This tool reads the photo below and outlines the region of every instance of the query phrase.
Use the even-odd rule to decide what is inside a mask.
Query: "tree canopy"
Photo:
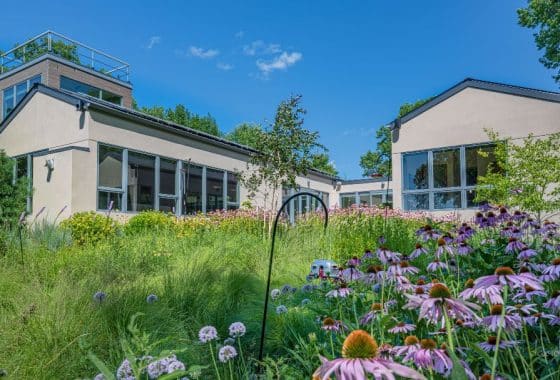
[[[257,124],[244,123],[239,125],[233,130],[229,133],[225,135],[225,138],[231,141],[254,148],[256,147],[261,137],[263,130],[261,126]]]
[[[365,177],[375,174],[387,177],[391,176],[392,172],[392,163],[391,159],[392,151],[392,140],[391,131],[388,126],[381,126],[376,132],[377,145],[375,151],[369,150],[360,157],[360,166],[362,169],[362,175]],[[398,117],[401,117],[421,106],[432,99],[434,98],[432,97],[424,99],[411,103],[405,103],[399,107]]]
[[[560,0],[529,0],[527,8],[522,8],[518,9],[518,21],[521,26],[535,30],[534,37],[536,45],[539,50],[544,50],[544,55],[540,58],[540,62],[548,69],[558,70],[553,76],[555,82],[560,83]]]

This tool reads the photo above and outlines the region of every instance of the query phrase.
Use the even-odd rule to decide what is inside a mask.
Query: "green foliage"
[[[15,224],[22,212],[26,211],[26,201],[28,194],[28,182],[27,178],[20,178],[15,181],[13,181],[15,161],[6,155],[4,151],[0,149],[0,228],[3,226],[11,226]]]
[[[377,145],[375,151],[369,150],[363,155],[360,158],[360,166],[363,170],[362,175],[366,177],[376,174],[386,177],[390,177],[392,173],[392,135],[389,126],[381,126],[376,132]],[[421,106],[432,99],[432,97],[424,99],[411,103],[404,103],[399,109],[398,117],[399,118]]]
[[[263,132],[261,125],[255,124],[244,123],[239,125],[232,131],[225,136],[225,138],[231,141],[254,148],[256,147],[260,139]]]
[[[493,203],[519,207],[524,210],[534,212],[540,220],[543,213],[557,211],[560,207],[560,133],[553,134],[546,137],[535,137],[531,134],[520,143],[507,139],[503,139],[496,133],[492,131],[487,131],[488,135],[496,146],[495,152],[496,162],[486,175],[479,177],[476,192],[476,201],[487,201]],[[483,151],[478,154],[487,155]]]
[[[143,211],[132,217],[124,227],[125,234],[131,234],[144,233],[148,231],[172,231],[176,228],[175,218],[172,214],[168,214],[158,211]]]
[[[317,153],[312,155],[312,165],[311,163],[312,168],[329,174],[333,176],[337,176],[338,172],[335,166],[330,160],[328,153]]]
[[[270,202],[268,208],[276,209],[278,198],[277,190],[284,186],[292,188],[296,187],[296,177],[306,175],[313,166],[313,154],[325,149],[318,141],[319,133],[306,130],[303,126],[303,115],[307,112],[300,106],[301,96],[292,96],[288,100],[282,101],[278,107],[273,124],[263,132],[255,147],[257,152],[253,153],[246,172],[240,174],[241,181],[249,191],[251,195],[257,193],[263,184],[268,189],[272,189],[272,194],[263,194]]]
[[[536,45],[539,50],[544,50],[544,54],[540,61],[547,69],[558,69],[557,73],[552,76],[557,83],[560,83],[560,2],[557,0],[528,0],[528,4],[527,8],[518,9],[518,21],[521,26],[532,29],[536,29],[534,36]]]
[[[190,128],[197,130],[216,136],[220,136],[222,135],[214,118],[210,114],[203,116],[198,115],[191,112],[183,104],[178,104],[173,108],[166,109],[161,106],[153,106],[149,107],[143,106],[139,108],[135,101],[134,106],[135,109],[152,116],[168,121]]]
[[[115,235],[117,231],[117,223],[111,218],[95,212],[91,211],[89,212],[81,212],[73,215],[61,223],[62,228],[69,230],[72,238],[75,243],[79,245],[83,245],[90,244],[94,245]]]

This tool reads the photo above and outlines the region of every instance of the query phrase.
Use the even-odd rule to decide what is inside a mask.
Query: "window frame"
[[[404,184],[405,174],[404,157],[409,154],[428,153],[428,188],[422,189],[406,190],[403,185],[402,191],[401,204],[402,209],[406,211],[445,211],[474,209],[478,206],[467,206],[467,192],[475,189],[477,185],[467,185],[467,177],[466,170],[467,166],[466,157],[466,149],[471,148],[479,148],[491,146],[496,146],[491,142],[465,144],[461,145],[440,147],[426,150],[412,151],[401,154],[401,177]],[[459,149],[459,155],[460,185],[458,186],[439,188],[434,186],[434,153]],[[435,193],[446,193],[449,192],[460,192],[460,208],[435,208],[435,204],[434,197]],[[428,209],[407,209],[405,199],[406,195],[412,195],[415,194],[428,194]]]
[[[114,104],[121,106],[123,105],[123,96],[87,83],[62,75],[61,74],[60,81],[60,88],[64,90],[76,93],[94,97],[98,99],[109,103]],[[93,96],[82,92],[78,92],[67,89],[62,88],[62,81],[63,79],[71,81],[81,85],[86,86],[93,90],[97,91],[97,96]],[[108,93],[119,98],[119,103],[112,102],[103,98],[103,93]]]
[[[372,196],[377,195],[382,195],[382,201],[381,205],[387,204],[387,199],[389,195],[392,197],[393,193],[392,189],[383,189],[379,190],[360,191],[350,192],[344,192],[339,194],[339,208],[348,208],[346,207],[342,207],[342,197],[354,197],[354,203],[350,207],[356,205],[360,205],[360,195],[364,195],[367,194],[368,198],[368,207],[372,207]]]
[[[18,166],[17,162],[19,158],[26,158],[26,175],[28,182],[28,193],[26,199],[26,213],[29,214],[33,212],[33,206],[32,208],[33,198],[33,158],[34,158],[32,153],[28,153],[11,157],[13,160],[13,176],[12,183],[15,184],[18,179]]]
[[[2,114],[0,118],[0,121],[5,119],[8,115],[10,113],[15,109],[19,102],[17,102],[17,86],[24,84],[26,84],[26,91],[22,98],[28,93],[32,85],[36,83],[41,83],[42,79],[42,74],[37,74],[19,82],[5,88],[1,90],[2,92]],[[12,102],[12,107],[9,113],[7,113],[4,107],[4,102],[6,98],[5,94],[9,89],[13,93],[11,94]]]
[[[186,162],[182,160],[146,152],[140,150],[127,148],[113,144],[102,142],[97,142],[96,175],[96,210],[105,212],[109,210],[99,208],[99,193],[104,192],[117,193],[121,195],[122,210],[117,212],[129,214],[137,214],[138,212],[129,211],[128,208],[127,190],[128,186],[128,161],[129,152],[150,156],[155,158],[154,177],[154,211],[160,211],[160,199],[175,199],[175,216],[181,216],[188,215],[183,212],[183,193],[185,177],[185,165],[190,165],[202,168],[202,174],[201,178],[202,184],[201,194],[202,208],[201,212],[205,214],[207,212],[206,203],[207,192],[206,185],[206,170],[210,169],[223,172],[223,187],[224,207],[220,210],[226,210],[228,206],[232,206],[236,208],[240,208],[240,184],[237,180],[237,199],[233,202],[226,202],[227,196],[227,173],[235,174],[233,171],[201,164],[192,161]],[[100,146],[105,146],[116,149],[122,150],[122,154],[121,175],[122,175],[121,188],[116,188],[101,186],[99,184],[99,160]],[[163,159],[176,162],[175,175],[175,194],[165,194],[160,192],[161,186],[160,170],[161,166],[161,159]]]

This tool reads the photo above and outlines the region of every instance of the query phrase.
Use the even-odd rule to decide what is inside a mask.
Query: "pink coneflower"
[[[495,336],[489,336],[485,342],[479,343],[479,345],[484,351],[489,352],[493,351],[496,349],[497,337]],[[505,349],[513,347],[519,343],[516,341],[512,341],[501,339],[500,340],[499,347],[497,348],[501,349]]]
[[[403,322],[399,322],[393,327],[387,331],[393,334],[403,334],[411,332],[415,330],[416,326],[413,324],[408,324]]]
[[[369,260],[374,258],[374,256],[370,249],[366,249],[362,257],[362,260]]]
[[[522,291],[519,292],[512,297],[513,300],[518,301],[518,300],[523,298],[528,301],[531,301],[533,297],[546,297],[547,293],[543,290],[537,290],[527,285],[525,285]]]
[[[410,264],[408,261],[404,260],[399,263],[401,274],[409,275],[410,274],[417,274],[419,273],[419,269],[411,265]]]
[[[353,256],[349,261],[348,259],[347,266],[351,267],[355,267],[361,265],[361,261],[357,256]]]
[[[444,262],[440,261],[437,259],[436,258],[433,262],[429,263],[426,269],[427,271],[431,272],[435,272],[439,270],[446,270],[448,269],[448,265]]]
[[[404,305],[403,304],[403,309],[407,309],[410,310],[414,309],[418,309],[427,298],[429,298],[429,294],[426,292],[425,288],[421,286],[417,286],[415,289],[415,294],[413,295],[406,294],[404,295],[408,298],[408,302]]]
[[[479,320],[479,317],[476,315],[474,310],[480,310],[479,306],[473,303],[453,298],[451,296],[449,289],[444,284],[438,283],[432,286],[429,293],[429,297],[423,300],[420,306],[419,319],[425,319],[435,324],[442,323],[444,316],[443,312],[444,308],[452,316],[457,319],[468,320]]]
[[[460,243],[457,249],[457,254],[462,256],[469,255],[473,251],[471,247],[466,243],[462,242],[463,243]]]
[[[386,359],[379,357],[379,348],[376,341],[365,331],[361,330],[356,330],[348,335],[343,344],[342,351],[342,358],[338,358],[330,361],[323,357],[320,357],[322,364],[313,374],[313,379],[325,380],[330,379],[333,374],[338,379],[365,379],[371,374],[374,378],[379,379],[385,378],[390,379],[399,376],[405,378],[420,380],[425,380],[424,376],[413,369]]]
[[[424,241],[426,241],[434,239],[434,240],[439,238],[440,234],[436,231],[429,225],[425,225],[416,231],[416,234],[422,237]]]
[[[549,314],[545,314],[537,312],[529,316],[523,318],[523,319],[527,324],[531,326],[535,326],[542,318],[550,320],[556,318],[556,316]]]
[[[359,270],[351,266],[347,268],[343,270],[342,269],[341,275],[342,279],[347,282],[355,281],[359,279],[363,276],[363,273]]]
[[[526,248],[525,244],[514,237],[510,237],[505,249],[505,253],[512,253],[521,251]]]
[[[398,253],[394,252],[391,251],[384,246],[381,246],[377,251],[377,256],[380,261],[384,264],[387,264],[392,262],[396,262],[400,261],[400,258]]]
[[[437,243],[438,247],[435,253],[436,258],[440,258],[444,253],[446,253],[450,255],[454,255],[453,249],[448,245],[448,241],[444,238],[446,237],[442,237],[438,239]]]
[[[515,313],[521,316],[526,316],[536,312],[538,311],[534,308],[535,304],[517,304],[513,306],[507,306],[505,311],[511,314]]]
[[[559,310],[560,310],[560,291],[554,291],[552,294],[550,299],[546,301],[543,305],[544,307],[554,311]]]
[[[397,357],[412,357],[415,352],[421,348],[419,339],[413,335],[405,337],[403,346],[395,346],[393,349],[393,355]]]
[[[360,318],[360,325],[364,326],[369,324],[373,319],[384,312],[384,308],[382,304],[380,303],[373,303],[371,306],[370,311],[368,312]]]
[[[385,277],[386,272],[385,272],[383,267],[379,265],[373,266],[375,265],[370,265],[367,269],[365,274],[360,279],[360,281],[364,282],[365,284],[369,285],[383,281]]]
[[[532,273],[525,273],[515,274],[513,270],[509,267],[498,267],[495,271],[494,275],[484,276],[475,280],[474,284],[474,288],[481,288],[493,285],[498,285],[503,286],[507,285],[513,288],[520,288],[528,285],[535,289],[542,290],[543,288],[538,279]]]
[[[518,260],[526,260],[531,258],[535,256],[537,256],[538,253],[533,249],[526,247],[525,248],[521,250],[517,257]]]
[[[499,304],[491,306],[490,316],[483,317],[482,322],[490,331],[494,332],[501,328],[507,331],[517,330],[521,328],[522,324],[521,318],[517,315],[508,315],[507,313],[502,316],[503,306],[504,305]]]
[[[335,319],[328,317],[324,319],[323,318],[321,329],[326,331],[333,332],[339,332],[347,328],[345,324],[341,321],[337,320],[333,320]]]
[[[327,292],[325,296],[331,298],[345,298],[352,293],[352,289],[351,288],[343,287],[339,287],[341,288],[334,289],[328,292]]]
[[[437,373],[448,376],[453,366],[453,363],[447,354],[444,349],[437,348],[437,345],[435,341],[431,339],[422,339],[420,342],[420,349],[408,355],[404,359],[405,361],[412,360],[417,367],[435,371]]]
[[[500,286],[496,285],[491,285],[487,287],[479,288],[474,288],[474,279],[468,279],[465,284],[465,288],[458,296],[462,299],[467,300],[475,298],[481,303],[485,303],[496,304],[503,304],[503,299],[501,295],[501,290]]]
[[[550,266],[546,267],[543,271],[543,278],[545,282],[548,282],[556,280],[560,278],[560,257],[556,257],[558,258],[553,259]]]
[[[420,256],[423,255],[427,254],[428,252],[420,243],[416,243],[415,248],[412,252],[411,251],[410,257],[412,260],[415,259]]]

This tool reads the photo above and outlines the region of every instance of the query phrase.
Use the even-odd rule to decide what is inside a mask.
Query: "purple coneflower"
[[[461,243],[460,243],[457,249],[457,254],[463,256],[468,255],[473,251],[472,249],[467,243],[463,242]]]
[[[507,285],[513,288],[520,288],[528,285],[535,289],[542,290],[543,288],[538,279],[532,273],[525,273],[515,274],[513,270],[509,267],[499,267],[495,270],[494,275],[483,276],[475,280],[474,284],[474,288],[482,288],[494,285],[498,285],[503,286]]]
[[[450,372],[453,366],[453,363],[447,354],[445,349],[437,348],[437,345],[435,341],[431,339],[422,339],[420,342],[420,349],[417,350],[405,357],[404,361],[412,360],[418,368],[431,369],[437,373],[447,376]]]
[[[557,317],[555,316],[550,314],[546,314],[538,312],[526,317],[523,318],[525,322],[526,323],[531,326],[535,326],[542,318],[549,320],[549,321]]]
[[[519,316],[514,314],[512,315],[504,314],[502,318],[503,305],[497,304],[491,307],[490,315],[482,318],[482,322],[490,331],[494,332],[501,328],[507,331],[517,330],[521,328],[522,324],[522,320]]]
[[[529,259],[535,256],[537,256],[538,253],[533,249],[526,247],[525,248],[521,250],[517,257],[517,259],[522,261],[525,260]]]
[[[365,314],[360,320],[360,325],[367,325],[379,314],[383,313],[384,309],[383,305],[380,303],[373,303],[371,306],[370,311]]]
[[[368,285],[379,282],[383,281],[385,277],[385,272],[383,267],[379,265],[373,266],[375,265],[369,265],[364,276],[359,279]]]
[[[373,259],[374,257],[373,253],[368,249],[366,249],[362,257],[362,260],[366,260]]]
[[[361,265],[361,261],[357,256],[353,256],[352,258],[348,260],[347,265],[347,266],[351,267],[355,267]]]
[[[497,337],[495,336],[488,336],[487,341],[480,343],[479,342],[479,346],[485,351],[488,352],[493,351],[496,349]],[[513,347],[519,343],[516,341],[512,341],[501,339],[500,340],[499,345],[499,349],[505,349]]]
[[[333,332],[339,332],[342,330],[347,329],[346,325],[341,321],[337,320],[333,320],[335,319],[328,317],[324,319],[323,318],[321,329],[326,331]]]
[[[490,304],[503,304],[503,299],[501,295],[501,290],[500,286],[496,285],[491,285],[487,287],[475,288],[473,279],[468,279],[465,284],[465,288],[458,296],[465,300],[475,298],[479,301],[477,302],[486,303],[489,301]]]
[[[550,266],[546,267],[543,272],[543,281],[548,282],[556,280],[560,278],[560,257],[556,257],[558,258],[553,259]]]
[[[400,259],[398,252],[393,252],[386,248],[385,246],[381,246],[377,251],[377,256],[380,261],[385,264],[393,262],[397,262],[401,260]]]
[[[370,374],[377,379],[385,378],[390,379],[398,376],[411,379],[424,380],[424,376],[413,369],[386,359],[379,357],[379,348],[376,341],[365,331],[361,330],[356,330],[348,335],[343,344],[342,351],[342,358],[338,358],[330,361],[323,357],[320,357],[322,364],[313,374],[313,379],[325,380],[330,379],[332,374],[339,379],[362,379],[367,378]]]
[[[436,258],[433,262],[429,263],[426,269],[427,271],[431,272],[435,272],[439,270],[446,270],[448,269],[448,265],[444,262],[441,261],[437,259]]]
[[[352,289],[351,288],[343,287],[339,287],[341,288],[334,289],[328,292],[325,296],[331,298],[345,298],[352,293]]]
[[[404,295],[408,298],[408,302],[404,305],[403,304],[403,309],[409,309],[407,310],[417,309],[422,305],[423,301],[429,297],[429,293],[426,293],[426,289],[422,286],[417,286],[415,289],[415,294],[413,295],[406,294]]]
[[[341,275],[342,279],[347,282],[355,281],[359,279],[363,276],[363,273],[359,270],[352,266],[351,266],[347,268],[343,270],[342,269]]]
[[[438,239],[437,243],[438,247],[435,253],[436,258],[440,258],[442,254],[446,253],[450,255],[454,255],[453,249],[448,244],[448,242],[445,237],[442,237]]]
[[[411,357],[415,352],[421,348],[419,339],[413,335],[405,337],[403,346],[395,346],[392,351],[394,356],[399,357]]]
[[[546,301],[543,305],[544,307],[554,311],[559,310],[560,310],[560,291],[554,291],[552,294],[550,299]]]
[[[410,256],[411,259],[415,259],[420,256],[428,253],[428,251],[424,248],[423,248],[422,244],[418,243],[416,243],[415,248],[411,253]]]
[[[510,237],[505,249],[505,253],[513,253],[518,252],[523,250],[526,246],[525,244],[514,237]]]
[[[528,301],[531,301],[533,297],[546,297],[547,293],[543,290],[537,290],[533,288],[528,285],[525,285],[523,289],[512,297],[512,299],[516,301],[520,299],[521,298],[523,298]]]
[[[511,314],[515,313],[521,316],[526,316],[536,312],[538,311],[534,308],[535,304],[517,304],[513,306],[507,306],[505,311]]]
[[[443,321],[444,313],[443,314],[444,309],[455,318],[466,320],[479,320],[479,319],[474,310],[480,310],[479,306],[473,303],[457,299],[451,297],[451,293],[445,284],[437,283],[432,286],[429,293],[429,297],[423,300],[420,306],[419,319],[425,319],[435,324],[441,323]]]
[[[403,322],[399,322],[393,327],[387,331],[393,334],[403,334],[411,332],[415,330],[416,326],[413,324],[408,324]]]

